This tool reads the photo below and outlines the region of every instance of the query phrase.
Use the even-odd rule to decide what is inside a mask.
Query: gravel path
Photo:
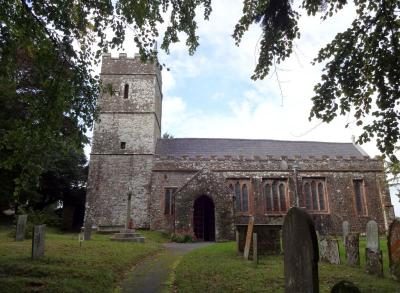
[[[203,242],[199,243],[168,243],[164,244],[165,250],[159,254],[150,258],[135,266],[135,268],[129,273],[128,277],[121,285],[122,293],[152,293],[161,292],[165,289],[167,285],[166,283],[170,274],[183,255],[194,249],[209,245],[213,242]]]

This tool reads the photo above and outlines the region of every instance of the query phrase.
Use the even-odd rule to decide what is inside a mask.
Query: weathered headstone
[[[25,232],[27,220],[27,215],[19,215],[17,221],[16,231],[15,240],[18,241],[23,241],[25,237]]]
[[[382,277],[383,275],[383,270],[382,253],[380,249],[379,238],[379,231],[378,224],[372,220],[367,223],[366,237],[367,235],[366,254],[366,271],[370,274],[376,275]]]
[[[46,225],[35,225],[33,229],[32,242],[32,258],[33,260],[38,259],[44,256],[45,237],[45,233]]]
[[[395,279],[400,281],[400,220],[396,219],[390,224],[389,229],[388,241],[389,259],[390,272]]]
[[[347,262],[348,265],[353,266],[359,266],[360,264],[359,251],[359,234],[357,233],[349,233],[346,238],[345,241],[345,247]]]
[[[85,222],[84,229],[84,240],[86,241],[91,239],[92,227],[92,222],[88,220],[88,221]]]
[[[258,246],[257,248],[258,242],[257,237],[257,233],[253,233],[253,262],[256,264],[258,264]]]
[[[379,230],[378,225],[374,220],[370,220],[367,224],[366,234],[367,240],[367,242],[366,247],[370,249],[372,251],[377,252],[380,250],[379,235]]]
[[[344,246],[345,244],[346,238],[350,231],[349,224],[349,222],[348,221],[344,221],[342,224],[343,240]]]
[[[250,216],[249,221],[247,228],[246,240],[245,244],[244,253],[244,257],[247,261],[248,260],[250,251],[251,241],[253,232],[254,222],[254,217],[252,216]]]
[[[340,257],[338,240],[328,236],[323,236],[320,238],[319,245],[320,257],[321,261],[323,261],[327,262],[331,264],[340,264]]]
[[[302,292],[307,293],[319,292],[318,267],[319,254],[318,251],[318,242],[313,222],[310,216],[302,209],[293,206],[289,211],[285,217],[282,231],[284,252],[285,293],[300,293]]]

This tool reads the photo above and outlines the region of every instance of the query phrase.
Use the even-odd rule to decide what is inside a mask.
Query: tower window
[[[124,99],[128,99],[129,91],[129,85],[127,84],[125,84],[124,89]]]
[[[123,149],[127,148],[126,147],[126,142],[121,142],[120,144],[120,148]]]

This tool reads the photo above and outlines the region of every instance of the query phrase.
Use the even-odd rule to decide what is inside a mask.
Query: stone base
[[[97,233],[102,234],[111,234],[116,233],[121,231],[121,229],[124,229],[124,225],[99,225],[98,228]]]
[[[136,242],[143,243],[145,242],[145,238],[143,237],[133,229],[123,229],[125,230],[121,230],[119,233],[115,233],[111,238],[110,237],[111,241],[130,242]]]

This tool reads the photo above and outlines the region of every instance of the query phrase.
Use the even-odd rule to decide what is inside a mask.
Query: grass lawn
[[[184,256],[182,260],[176,269],[175,283],[178,292],[284,292],[283,264],[283,256],[270,256],[262,257],[257,267],[252,261],[245,261],[242,257],[237,255],[234,241],[226,243],[219,243],[193,251]],[[345,265],[339,265],[319,264],[320,292],[329,292],[333,285],[340,280],[348,280],[353,282],[360,288],[361,292],[386,292],[391,293],[396,292],[400,292],[400,283],[394,281],[388,278],[387,271],[384,278],[378,278],[364,273],[364,268],[359,269],[349,267]]]
[[[30,260],[31,252],[31,240],[26,240],[22,242],[16,242],[8,235],[11,230],[2,228],[0,232],[0,292],[30,292],[34,291],[47,292],[112,292],[127,271],[134,265],[146,256],[156,253],[162,249],[159,243],[165,240],[158,232],[142,231],[146,239],[146,244],[133,243],[113,242],[109,240],[110,235],[104,235],[92,234],[92,240],[84,242],[81,248],[78,241],[78,234],[61,234],[54,231],[47,231],[45,241],[45,258],[34,261]]]

